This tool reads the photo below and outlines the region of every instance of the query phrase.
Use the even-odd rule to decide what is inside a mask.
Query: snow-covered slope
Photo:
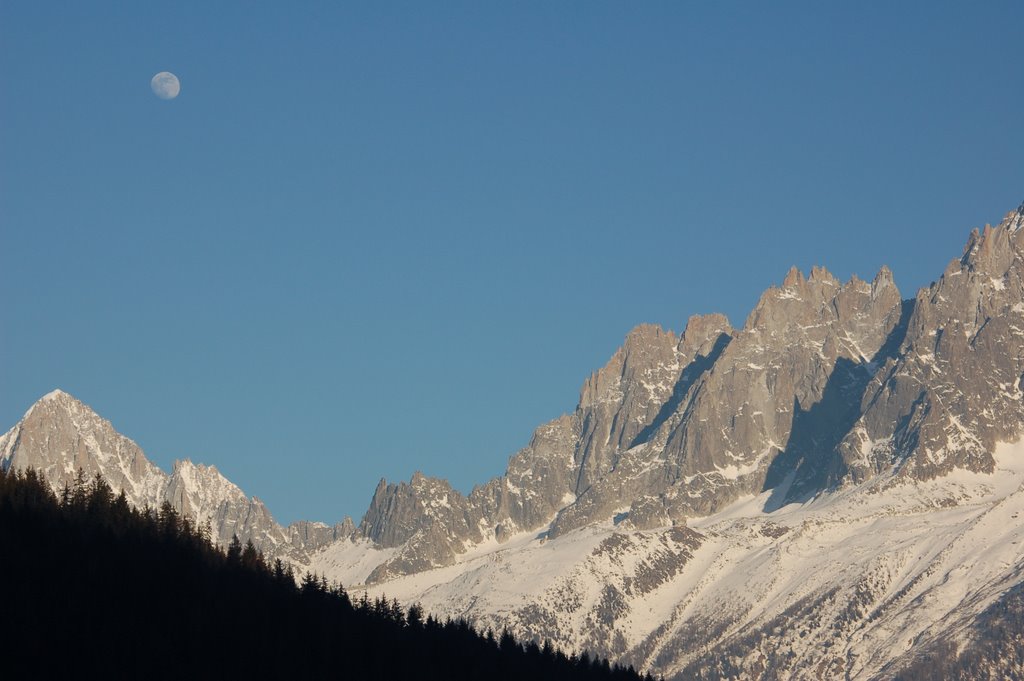
[[[466,617],[487,628],[509,627],[520,636],[552,639],[567,647],[611,655],[657,673],[690,677],[874,678],[911,651],[939,637],[965,638],[973,618],[1024,576],[1024,442],[997,447],[993,474],[959,471],[926,482],[888,474],[802,504],[792,503],[770,512],[772,491],[740,500],[722,511],[689,524],[637,531],[624,522],[595,524],[550,540],[542,533],[523,533],[502,544],[491,541],[464,553],[455,564],[366,587],[370,594],[421,602],[428,611],[442,616]],[[312,568],[351,585],[360,582],[387,553],[348,542],[313,555]]]

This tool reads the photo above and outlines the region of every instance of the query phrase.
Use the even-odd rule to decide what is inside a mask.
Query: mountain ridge
[[[382,590],[528,637],[556,638],[662,673],[693,673],[712,661],[688,653],[686,640],[741,661],[735,669],[719,665],[717,674],[762,676],[793,669],[766,640],[779,618],[797,622],[826,650],[815,654],[794,639],[780,638],[820,670],[864,679],[892,668],[905,652],[886,646],[883,633],[912,613],[924,613],[918,636],[943,641],[945,620],[972,618],[1024,572],[1024,559],[1006,531],[988,540],[974,529],[991,517],[1012,518],[1002,512],[1021,503],[1016,490],[1000,486],[999,475],[1016,481],[1024,449],[1008,447],[1024,434],[1024,214],[1024,203],[996,226],[972,230],[960,257],[952,259],[936,281],[905,300],[886,266],[869,282],[855,276],[842,283],[824,268],[790,269],[780,285],[767,288],[739,330],[722,315],[693,315],[680,335],[652,324],[636,326],[611,358],[584,381],[576,410],[537,427],[527,446],[511,456],[504,472],[463,495],[444,480],[417,473],[407,482],[380,481],[361,523],[277,525],[260,501],[248,498],[213,469],[186,463],[158,476],[136,445],[58,393],[49,394],[0,440],[0,463],[40,469],[54,485],[85,463],[142,499],[164,500],[212,522],[221,542],[234,533],[253,539],[264,551],[378,593]],[[767,606],[699,576],[706,568],[730,585],[742,569],[798,570],[786,553],[817,559],[807,546],[815,542],[844,556],[848,544],[864,553],[845,567],[823,563],[809,587],[756,578]],[[932,577],[941,569],[979,574],[974,604],[958,599]],[[830,629],[852,635],[844,654],[873,657],[870,663],[836,654],[815,613],[834,618]],[[1011,561],[1008,573],[981,565],[962,547],[972,542]],[[943,526],[944,548],[937,549],[925,530],[928,520]],[[876,531],[886,549],[844,528]],[[923,609],[907,596],[938,599],[938,608]],[[497,586],[515,596],[506,602],[486,595]],[[669,598],[671,609],[653,604],[652,595]],[[550,570],[533,573],[538,561],[554,561]],[[917,533],[908,534],[888,517],[899,518]],[[644,607],[658,611],[660,620],[640,614]]]
[[[807,276],[792,266],[780,284],[766,289],[740,329],[733,328],[723,314],[693,315],[680,335],[653,324],[637,325],[605,365],[591,374],[582,385],[577,410],[537,427],[529,445],[510,457],[505,472],[463,495],[442,479],[417,473],[408,483],[381,480],[357,532],[385,548],[404,547],[373,579],[382,579],[448,563],[469,545],[547,526],[552,537],[619,513],[631,513],[637,526],[669,518],[678,523],[785,479],[784,464],[800,466],[791,494],[809,495],[816,486],[836,484],[844,475],[862,476],[877,465],[846,472],[854,445],[847,441],[836,444],[846,453],[829,462],[832,472],[824,475],[799,452],[799,441],[787,448],[795,422],[820,422],[829,378],[838,366],[848,381],[859,366],[872,369],[894,330],[904,334],[924,290],[908,302],[901,299],[890,269],[883,265],[870,283],[855,276],[843,284],[824,267],[814,266]],[[326,531],[322,523],[298,521],[308,538],[285,538],[255,496],[251,508],[234,515],[261,516],[258,545],[274,554],[273,546],[297,541],[301,547],[292,557],[301,561],[303,552],[350,534],[350,518]],[[1024,222],[1024,203],[996,228],[973,229],[959,261],[952,259],[939,283],[958,262],[966,269],[989,263]],[[750,414],[751,423],[737,425],[735,415],[718,413],[716,394],[746,392]],[[765,376],[764,367],[774,361],[790,366],[790,375]],[[42,405],[72,396],[58,389],[41,398],[25,415]],[[161,502],[159,492],[133,490],[129,500]],[[670,481],[668,485],[650,482],[652,461],[668,458],[656,472]],[[752,375],[738,378],[716,370],[721,362]],[[766,384],[772,378],[775,395],[755,394],[757,380]],[[143,468],[149,463],[132,441],[132,454]],[[775,416],[774,423],[756,423],[769,406]],[[134,479],[121,465],[122,480],[111,480],[116,487]],[[222,516],[224,532],[238,524],[238,518]],[[713,442],[706,431],[716,428],[724,435]],[[680,481],[690,486],[685,498],[677,494]],[[187,504],[178,483],[176,505]],[[635,500],[626,508],[618,508],[623,497]],[[682,421],[688,408],[699,415]],[[811,415],[804,405],[815,404],[818,412]],[[220,484],[214,475],[205,486]],[[157,476],[147,468],[144,478]]]

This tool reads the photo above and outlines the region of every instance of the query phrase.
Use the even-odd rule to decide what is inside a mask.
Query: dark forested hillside
[[[307,574],[299,586],[281,562],[269,566],[254,548],[234,543],[225,553],[211,545],[208,529],[191,525],[168,505],[152,513],[136,511],[99,478],[67,488],[58,499],[35,473],[0,473],[0,570],[2,627],[0,673],[3,678],[118,678],[497,679],[635,679],[638,675],[586,657],[565,656],[548,645],[521,644],[508,635],[479,634],[463,621],[437,622],[414,607],[407,611],[386,599],[352,601],[342,588]]]

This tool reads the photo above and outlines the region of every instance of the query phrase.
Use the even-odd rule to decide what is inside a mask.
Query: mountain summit
[[[286,529],[278,525],[264,504],[255,497],[248,497],[213,466],[197,465],[188,460],[176,461],[169,475],[149,461],[135,442],[116,431],[112,425],[79,400],[58,388],[36,402],[13,428],[0,437],[0,466],[4,470],[33,468],[40,472],[58,494],[66,485],[74,486],[81,470],[86,482],[99,474],[118,492],[123,491],[129,503],[138,508],[157,508],[166,502],[196,524],[210,523],[213,540],[226,546],[235,534],[244,542],[250,540],[265,553],[286,559],[299,566],[306,566],[308,551],[338,538],[338,532],[354,531],[351,521],[334,529],[322,524],[298,523]]]

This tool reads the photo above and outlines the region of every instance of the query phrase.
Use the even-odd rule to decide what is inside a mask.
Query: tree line
[[[269,563],[250,541],[243,545],[236,537],[224,551],[213,544],[209,524],[196,524],[166,503],[157,509],[135,509],[99,476],[87,481],[80,472],[76,482],[55,495],[37,472],[12,470],[0,474],[0,603],[0,676],[7,678],[88,677],[127,678],[448,679],[612,680],[651,679],[587,654],[565,654],[550,642],[519,642],[508,632],[479,632],[463,619],[438,620],[416,605],[406,608],[385,597],[352,599],[341,584],[307,572],[299,580],[280,559]]]

